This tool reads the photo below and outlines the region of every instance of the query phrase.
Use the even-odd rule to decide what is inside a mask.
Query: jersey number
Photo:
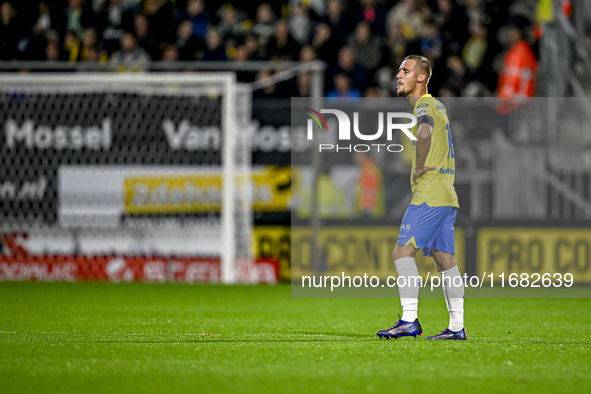
[[[446,128],[448,135],[448,141],[449,147],[448,156],[446,157],[450,158],[455,159],[453,147],[453,143],[452,139],[451,130],[449,123],[446,124]]]

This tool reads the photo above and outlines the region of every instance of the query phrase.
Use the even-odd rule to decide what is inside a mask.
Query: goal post
[[[248,125],[251,119],[251,88],[238,83],[234,72],[129,74],[85,73],[0,74],[0,125],[4,139],[1,150],[0,169],[7,175],[0,186],[0,219],[3,233],[34,231],[48,233],[78,232],[123,238],[130,234],[133,241],[116,246],[93,246],[95,253],[152,254],[167,254],[171,256],[219,256],[219,273],[210,278],[225,283],[249,283],[255,281],[255,268],[252,247],[252,228],[251,151]],[[165,275],[174,275],[174,267],[167,267]]]

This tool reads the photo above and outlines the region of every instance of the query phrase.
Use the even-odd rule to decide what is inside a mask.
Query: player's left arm
[[[421,118],[428,118],[424,119],[419,118],[419,122],[416,145],[416,163],[415,170],[413,174],[413,182],[418,185],[418,178],[425,174],[426,172],[435,170],[437,167],[426,167],[425,162],[431,147],[431,137],[434,123],[432,117],[425,115]]]

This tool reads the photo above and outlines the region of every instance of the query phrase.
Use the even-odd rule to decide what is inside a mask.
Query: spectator
[[[345,44],[350,31],[349,23],[347,14],[344,11],[342,0],[328,0],[327,5],[327,13],[326,22],[332,30],[332,36],[335,41],[337,49],[338,48]]]
[[[289,0],[289,5],[290,9],[295,9],[298,5],[303,4],[308,8],[308,13],[311,20],[317,22],[321,20],[326,14],[326,0]]]
[[[475,29],[475,31],[468,40],[463,50],[462,55],[464,61],[470,70],[475,71],[481,67],[487,51],[488,46],[487,39],[487,29],[482,25],[478,25]]]
[[[138,13],[140,6],[142,6],[142,0],[121,0],[121,2],[124,8],[128,10],[135,10],[134,13]],[[102,0],[92,0],[95,2],[100,1],[104,1]]]
[[[422,34],[421,38],[419,42],[419,52],[430,60],[431,64],[437,64],[442,55],[443,47],[443,37],[441,33],[437,24],[433,21],[429,21],[426,25]]]
[[[488,41],[488,31],[486,27],[482,25],[478,25],[464,47],[462,54],[462,58],[468,69],[472,74],[490,90],[494,90],[496,86],[496,75],[492,68],[494,53]]]
[[[444,43],[442,55],[446,57],[452,54],[460,54],[463,47],[468,37],[468,26],[469,22],[464,8],[458,5],[454,5],[451,0],[437,0],[438,12],[433,16],[443,36]]]
[[[259,45],[259,42],[255,36],[250,34],[246,36],[244,43],[248,59],[249,60],[264,60],[266,57],[266,48]]]
[[[267,43],[269,38],[275,33],[275,16],[270,5],[267,3],[263,3],[258,6],[257,11],[256,23],[252,28],[251,33],[258,37],[263,39],[259,42]]]
[[[426,57],[429,61],[434,69],[443,69],[447,66],[445,61],[450,54],[444,56],[444,39],[438,24],[432,18],[424,22],[425,23],[419,39],[412,41],[407,44],[407,53],[418,53]],[[435,73],[430,80],[430,89],[436,92],[440,86],[445,76],[443,73]]]
[[[523,38],[521,31],[516,26],[510,26],[508,33],[508,44],[509,48],[504,58],[503,68],[499,77],[498,90],[498,96],[506,98],[510,98],[514,97],[519,98],[532,97],[534,93],[536,84],[535,75],[537,68],[537,61],[531,48]]]
[[[249,54],[245,45],[240,45],[238,46],[237,46],[234,53],[235,53],[234,60],[238,62],[246,61],[250,60],[249,58]]]
[[[438,97],[451,98],[458,97],[455,92],[451,90],[446,87],[441,87],[438,91]]]
[[[199,53],[203,51],[202,44],[198,37],[195,36],[193,26],[191,20],[185,20],[179,25],[175,49],[177,50],[177,56],[179,60],[197,60]]]
[[[383,91],[378,87],[374,86],[370,86],[370,87],[366,89],[364,93],[364,97],[375,98],[381,98],[386,97],[386,96]]]
[[[467,31],[470,33],[474,33],[478,27],[483,25],[488,21],[484,20],[487,18],[484,12],[483,3],[479,0],[466,0],[465,3],[466,6],[465,11],[466,16],[469,21]]]
[[[392,64],[385,65],[376,71],[375,80],[380,90],[384,91],[387,96],[397,96],[397,87],[396,85],[397,81],[395,77],[399,70],[395,66],[397,63],[398,65],[402,62],[392,62]]]
[[[166,44],[163,50],[162,57],[162,61],[173,62],[177,61],[181,58],[179,56],[179,51],[176,46],[177,45],[171,44]]]
[[[10,2],[4,1],[0,6],[0,58],[4,60],[12,60],[18,58],[17,44],[21,37],[23,37],[23,31],[21,25],[16,17],[16,11]]]
[[[425,26],[424,22],[429,13],[427,9],[419,5],[418,0],[402,0],[388,12],[387,19],[387,30],[389,31],[398,27],[399,27],[404,38],[408,41],[418,39],[420,36]]]
[[[452,93],[452,97],[457,97],[461,96],[464,89],[469,81],[469,78],[466,71],[466,68],[462,60],[459,56],[450,56],[447,60],[447,79],[443,82],[442,89],[446,89],[448,91]]]
[[[59,33],[65,35],[66,32],[72,32],[77,35],[81,35],[84,28],[92,25],[92,10],[83,7],[83,0],[68,0],[68,4],[65,10],[61,14],[61,19],[56,26]]]
[[[348,78],[352,87],[359,90],[365,89],[369,84],[369,78],[367,72],[363,67],[356,63],[355,55],[351,48],[347,46],[345,46],[339,50],[337,65],[330,69],[328,79],[329,83],[334,81],[337,74],[344,73]]]
[[[386,19],[387,11],[382,4],[376,4],[376,0],[360,0],[361,6],[357,11],[355,23],[363,22],[367,23],[373,33],[378,36],[383,38],[385,34]]]
[[[300,45],[304,45],[309,42],[311,29],[311,21],[309,15],[309,7],[299,2],[293,9],[289,19],[289,29],[291,33],[294,38]]]
[[[245,44],[237,46],[234,52],[234,61],[239,62],[251,60],[249,50]],[[251,83],[255,80],[256,74],[252,72],[248,71],[237,71],[237,80],[241,82],[247,83]]]
[[[375,75],[375,80],[381,90],[390,95],[396,96],[396,92],[397,88],[395,75],[398,73],[398,67],[402,62],[407,52],[406,47],[407,49],[406,41],[402,34],[401,30],[399,26],[396,26],[387,32],[388,36],[384,46],[383,63],[382,67],[378,69]]]
[[[257,39],[253,35],[248,35],[241,44],[237,45],[234,52],[234,59],[237,61],[244,61],[259,60],[258,54],[259,48]]]
[[[152,32],[160,42],[167,43],[172,43],[176,41],[176,24],[172,2],[165,0],[150,0],[143,3],[146,5],[142,8],[142,12],[146,17],[148,21],[148,26],[153,26],[158,27],[152,31]]]
[[[369,24],[365,22],[360,22],[355,29],[354,35],[350,36],[347,45],[352,49],[359,64],[366,69],[375,71],[381,62],[382,50],[382,45],[379,38],[373,36],[371,32]]]
[[[80,47],[80,43],[76,33],[72,31],[68,31],[65,35],[62,48],[63,50],[63,56],[62,60],[65,60],[69,62],[74,62],[78,60],[78,58]]]
[[[221,38],[218,31],[214,28],[210,28],[206,36],[206,47],[203,53],[201,60],[208,61],[223,61],[227,60],[224,46],[222,45]]]
[[[204,40],[208,31],[209,24],[211,18],[209,12],[205,9],[203,0],[188,0],[187,3],[185,12],[182,19],[184,21],[190,21],[193,30],[193,34],[197,39]]]
[[[45,36],[50,30],[52,26],[52,21],[49,7],[47,3],[43,1],[40,1],[37,7],[37,13],[31,20],[33,27],[27,32],[23,29],[21,34],[25,37],[19,41],[17,45],[18,51],[17,56],[25,60],[40,60],[45,58],[45,53],[47,42]],[[26,26],[21,20],[18,25]]]
[[[405,58],[407,51],[407,42],[402,32],[400,25],[394,25],[387,32],[387,37],[384,46],[384,55],[383,57],[387,62],[386,66],[389,66],[393,64],[399,65],[402,61],[398,60]]]
[[[311,46],[316,52],[320,60],[322,60],[330,64],[334,64],[336,61],[338,48],[336,43],[332,36],[332,32],[329,26],[324,23],[322,23],[316,26],[315,33],[311,41]]]
[[[94,28],[88,28],[84,30],[81,38],[80,43],[79,51],[77,60],[84,61],[101,61],[105,62],[109,59],[107,53],[103,50],[101,48],[97,38],[97,34]]]
[[[54,40],[50,40],[49,42],[48,40],[45,50],[45,60],[50,61],[56,61],[60,60],[60,54],[59,47],[58,43]]]
[[[116,49],[125,31],[131,31],[133,28],[133,17],[129,11],[128,13],[121,3],[121,0],[108,0],[99,10],[96,15],[94,21],[98,31],[101,36],[106,49],[109,53],[113,53]]]
[[[52,27],[52,21],[51,14],[49,6],[45,1],[41,1],[38,5],[38,15],[35,23],[32,29],[34,35],[41,36],[48,32]]]
[[[327,93],[327,98],[337,99],[337,101],[352,101],[349,99],[361,98],[362,94],[360,90],[351,86],[351,82],[348,76],[344,73],[340,73],[335,75],[334,79],[334,83],[335,89]]]
[[[533,37],[537,40],[541,39],[545,25],[554,21],[555,17],[554,6],[554,0],[538,0],[535,9],[535,16],[534,20],[536,25],[533,32]],[[571,0],[561,0],[561,12],[565,17],[570,18],[572,11],[572,4]],[[576,5],[575,8],[576,11]]]
[[[121,72],[130,71],[142,71],[146,70],[149,64],[149,55],[141,48],[137,46],[136,38],[130,33],[124,33],[121,39],[121,49],[113,54],[109,63],[111,69]]]
[[[275,35],[270,39],[269,46],[269,56],[271,60],[294,60],[298,58],[298,55],[301,48],[299,43],[294,40],[290,33],[287,20],[282,19],[277,22],[275,28]]]
[[[247,24],[245,21],[245,16],[230,4],[226,4],[221,9],[221,20],[218,26],[218,30],[227,48],[235,48],[241,40],[245,37]]]
[[[303,62],[311,62],[317,59],[317,55],[313,48],[310,46],[303,46],[300,52],[299,59],[299,60]]]
[[[135,35],[137,39],[138,45],[145,50],[148,54],[151,60],[160,60],[161,56],[161,47],[160,42],[155,35],[150,32],[147,19],[145,15],[141,14],[137,14],[134,18],[134,29]]]
[[[49,61],[59,61],[61,57],[60,55],[59,40],[59,36],[57,32],[51,30],[46,33],[45,38],[45,44],[43,52],[43,59]]]
[[[300,97],[311,97],[311,78],[309,73],[299,73],[296,80],[297,90],[297,96]]]
[[[98,47],[97,46],[93,46],[88,48],[86,59],[83,61],[90,62],[99,62],[104,63],[108,60],[108,56],[107,55],[104,51],[100,51]],[[92,71],[100,71],[99,67],[96,69]],[[85,69],[90,71],[92,69]]]

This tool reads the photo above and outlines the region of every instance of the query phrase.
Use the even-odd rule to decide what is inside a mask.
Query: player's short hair
[[[403,60],[414,60],[416,65],[421,68],[421,70],[427,77],[427,85],[429,81],[432,74],[432,68],[430,63],[426,57],[418,55],[409,55]]]

